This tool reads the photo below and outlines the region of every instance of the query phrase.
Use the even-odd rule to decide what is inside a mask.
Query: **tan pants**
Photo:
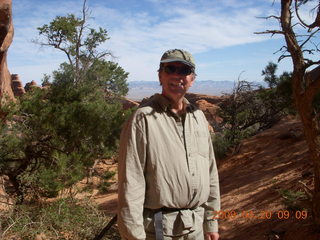
[[[204,240],[204,235],[202,227],[201,229],[198,229],[186,235],[181,236],[177,237],[170,237],[164,236],[164,240]],[[155,240],[155,236],[147,233],[147,235],[146,240]]]
[[[164,223],[164,228],[167,228],[167,233],[168,231],[170,236],[164,235],[164,240],[204,240],[203,225],[204,209],[200,207],[190,212],[188,209],[188,214],[190,214],[191,221],[193,221],[193,227],[194,231],[180,235],[176,237],[173,237],[174,233],[171,229],[175,225],[176,234],[179,232],[179,229],[183,229],[183,224],[178,216],[180,216],[181,212],[170,212],[164,213],[164,219],[167,219]],[[144,214],[144,220],[145,225],[146,235],[146,240],[155,240],[154,225],[153,217],[155,213],[146,211]],[[169,224],[166,227],[165,224]]]

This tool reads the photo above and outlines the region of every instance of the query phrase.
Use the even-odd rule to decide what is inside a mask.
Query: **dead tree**
[[[307,58],[312,54],[320,52],[318,45],[314,43],[315,37],[319,31],[320,23],[320,11],[319,4],[316,8],[318,13],[313,24],[305,24],[299,15],[299,5],[308,1],[294,0],[281,0],[281,12],[280,16],[270,16],[265,18],[273,18],[279,21],[281,28],[280,30],[269,30],[258,33],[280,34],[284,36],[287,45],[282,47],[282,54],[278,60],[288,57],[292,59],[293,67],[292,81],[293,95],[296,107],[304,128],[304,134],[309,148],[310,158],[312,160],[314,168],[314,185],[312,211],[312,215],[317,229],[320,229],[320,113],[317,106],[315,106],[315,97],[320,91],[320,60],[314,60]],[[295,24],[291,23],[295,16],[298,22]],[[296,29],[300,26],[302,26],[304,33]]]

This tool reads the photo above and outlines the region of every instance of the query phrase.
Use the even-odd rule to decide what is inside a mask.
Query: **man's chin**
[[[183,98],[186,92],[184,91],[174,91],[176,92],[172,92],[172,95],[171,93],[170,98],[177,100]]]
[[[187,91],[183,88],[171,88],[170,91],[171,95],[180,96],[184,96],[186,92]]]
[[[170,92],[170,94],[166,93],[162,93],[162,95],[163,95],[167,98],[172,102],[176,102],[180,100],[180,99],[184,97],[185,93],[186,92]]]

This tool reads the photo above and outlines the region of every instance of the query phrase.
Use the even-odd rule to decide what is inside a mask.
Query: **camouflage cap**
[[[160,63],[177,62],[181,62],[194,68],[195,68],[195,62],[193,56],[188,52],[184,50],[178,49],[171,49],[173,50],[169,50],[164,53],[161,58]]]

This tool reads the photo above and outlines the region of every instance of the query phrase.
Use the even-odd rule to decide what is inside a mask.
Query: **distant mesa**
[[[204,94],[211,96],[222,96],[227,94],[225,93],[231,93],[236,83],[233,81],[225,81],[203,80],[196,80],[192,87],[188,90],[190,92],[203,95]],[[155,93],[160,93],[162,89],[158,81],[129,81],[129,91],[126,97],[136,101],[140,101],[145,98],[151,96]],[[260,85],[266,87],[266,85],[264,82],[260,82],[256,81],[258,82],[253,82],[254,85]],[[212,99],[209,99],[210,102],[213,101]]]
[[[200,81],[196,81],[189,91],[193,93],[206,94],[212,96],[221,96],[226,92],[230,92],[234,85],[234,81],[221,81],[205,80]],[[155,93],[161,93],[161,87],[158,81],[129,81],[129,91],[126,97],[130,99],[140,101],[146,97],[150,97]]]

